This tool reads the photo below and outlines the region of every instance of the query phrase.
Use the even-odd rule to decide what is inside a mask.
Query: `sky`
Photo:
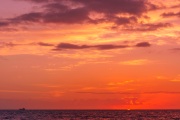
[[[1,0],[0,9],[0,109],[18,109],[24,107],[28,109],[180,109],[180,50],[180,0]]]

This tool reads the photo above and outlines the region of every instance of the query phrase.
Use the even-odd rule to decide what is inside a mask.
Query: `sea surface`
[[[24,110],[26,111],[18,110],[0,110],[0,120],[180,120],[180,110]]]

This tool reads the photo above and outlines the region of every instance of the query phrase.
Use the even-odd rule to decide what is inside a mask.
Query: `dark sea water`
[[[17,110],[0,110],[0,120],[180,120],[180,110],[27,110],[23,111]]]

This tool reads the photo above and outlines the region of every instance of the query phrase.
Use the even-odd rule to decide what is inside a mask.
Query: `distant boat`
[[[25,111],[27,109],[23,108],[18,109],[21,111]]]

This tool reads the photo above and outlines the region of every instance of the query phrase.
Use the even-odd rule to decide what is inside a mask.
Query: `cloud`
[[[136,60],[133,60],[120,62],[120,64],[125,65],[134,65],[132,66],[136,65],[134,66],[138,65],[141,65],[148,64],[150,61],[146,59],[140,59]]]
[[[137,23],[137,17],[133,16],[129,17],[116,17],[114,21],[115,24],[118,25],[123,25],[133,23]]]
[[[8,28],[5,24],[4,28],[3,26],[0,26],[0,31],[2,32],[6,31],[7,32],[15,32],[19,30],[20,29],[15,28],[11,27],[13,28],[9,27]]]
[[[36,44],[39,44],[37,45],[44,46],[53,46],[55,45],[48,43],[40,42]]]
[[[158,23],[156,24],[146,24],[142,25],[146,28],[144,29],[140,29],[143,30],[153,31],[161,28],[173,26],[169,23]]]
[[[130,28],[126,28],[123,30],[132,31],[141,31],[139,32],[144,31],[155,31],[160,29],[163,28],[171,27],[173,25],[170,23],[148,23],[146,24],[138,24],[138,26],[131,26]]]
[[[88,12],[86,9],[82,8],[76,8],[78,9],[68,10],[65,12],[51,13],[51,12],[44,14],[42,20],[46,23],[64,23],[73,24],[78,23],[78,24],[88,21],[90,21],[89,17],[87,16]]]
[[[111,22],[117,25],[124,25],[138,22],[137,19],[142,16],[142,14],[146,13],[149,8],[148,6],[153,6],[153,4],[149,3],[145,0],[94,0],[43,0],[23,0],[25,1],[29,1],[37,3],[45,3],[41,5],[43,11],[39,12],[34,12],[23,14],[13,18],[9,19],[8,18],[8,22],[0,22],[0,26],[6,26],[10,24],[17,24],[30,22],[41,23],[54,23],[69,24],[73,24],[90,23],[95,24],[103,22]],[[93,12],[97,14],[104,14],[104,17],[100,19],[92,19],[89,14]],[[128,13],[128,17],[117,16],[121,14],[123,15]]]
[[[138,43],[134,46],[139,47],[150,47],[152,45],[148,42],[141,42],[139,43]]]
[[[100,50],[104,50],[113,49],[122,48],[126,48],[130,46],[126,45],[112,45],[108,44],[110,45],[95,45],[94,47]]]
[[[164,91],[153,91],[151,92],[77,92],[75,93],[84,94],[97,94],[102,95],[100,94],[104,95],[102,94],[108,94],[112,95],[117,94],[123,94],[128,95],[128,94],[132,95],[137,94],[180,94],[180,92],[176,92]]]
[[[34,43],[21,44],[9,42],[0,42],[0,48],[6,47],[10,47],[26,45],[36,45],[46,47],[54,47],[53,51],[54,50],[58,51],[61,50],[69,50],[67,49],[75,50],[90,49],[105,50],[120,49],[132,47],[149,47],[152,45],[148,42],[140,42],[135,45],[130,45],[124,44],[120,45],[108,44],[90,45],[81,45],[70,43],[61,43],[56,45],[56,44],[42,42]]]
[[[33,22],[36,23],[59,23],[72,24],[76,23],[78,24],[82,23],[86,21],[90,21],[89,17],[88,16],[88,12],[85,7],[80,7],[75,9],[69,8],[70,7],[63,5],[60,1],[56,3],[52,3],[42,6],[42,7],[46,9],[42,12],[34,12],[28,13],[18,16],[14,18],[9,19],[9,23],[16,23],[14,24],[21,23]]]
[[[0,21],[0,27],[8,26],[10,24],[8,22],[4,22]]]
[[[40,18],[42,17],[42,13],[38,12],[31,12],[33,13],[29,13],[18,16],[14,18],[10,19],[12,23],[28,22],[39,22],[42,20]]]
[[[60,43],[60,44],[56,46],[56,48],[57,50],[62,49],[83,49],[90,48],[93,46],[83,45],[79,45],[68,43]]]
[[[180,51],[180,48],[174,48],[170,50],[176,51]]]
[[[3,47],[13,47],[19,45],[11,42],[0,42],[0,48]]]
[[[61,44],[57,45],[55,50],[70,49],[82,49],[93,48],[101,50],[107,50],[111,49],[124,48],[129,47],[125,45],[113,45],[109,44],[105,45],[77,45],[69,43],[59,43]]]
[[[47,92],[43,92],[33,91],[25,91],[21,90],[23,91],[19,90],[4,90],[0,89],[0,93],[45,93]]]
[[[107,14],[111,14],[126,13],[134,15],[140,15],[146,11],[146,4],[147,4],[145,0],[110,0],[112,1],[106,0],[85,0],[87,1],[81,0],[73,0],[81,3],[82,3],[90,10],[92,10],[98,12]]]
[[[167,7],[161,4],[160,5],[154,4],[153,4],[149,2],[148,7],[149,9],[147,10],[152,11],[156,10],[165,9]]]
[[[127,13],[131,14],[140,15],[146,11],[147,9],[147,4],[150,4],[145,0],[110,0],[112,1],[106,0],[73,0],[26,0],[24,1],[29,1],[39,3],[45,3],[49,4],[54,3],[59,4],[63,4],[72,6],[73,5],[75,6],[80,4],[87,8],[90,11],[94,11],[103,13],[112,14],[123,13]]]
[[[77,49],[75,50],[82,49],[88,49],[93,48],[91,49],[105,50],[118,49],[131,47],[133,46],[125,45],[117,45],[109,44],[95,45],[78,45],[70,43],[61,43],[57,45],[53,50],[57,50],[72,49]],[[140,42],[142,43],[138,43],[134,46],[137,47],[150,47],[151,44],[147,42]]]
[[[55,46],[54,44],[41,42],[35,43],[28,43],[24,44],[20,43],[6,42],[0,42],[0,48],[6,47],[10,47],[21,46],[33,45],[37,45],[46,47],[50,46],[48,47]]]
[[[180,8],[180,3],[176,5],[171,6],[170,8]],[[180,2],[180,1],[179,1]]]
[[[39,3],[44,3],[48,2],[59,1],[57,0],[18,0],[21,1],[26,1]]]
[[[0,21],[0,27],[5,27],[9,25],[26,24],[39,23],[52,24],[50,23],[57,24],[83,24],[87,23],[90,24],[111,23],[112,26],[108,26],[111,28],[123,28],[123,30],[134,31],[154,31],[162,28],[169,27],[172,25],[169,23],[155,23],[143,24],[143,21],[140,21],[141,17],[142,19],[148,11],[152,10],[161,9],[162,7],[149,2],[150,1],[144,0],[23,0],[25,1],[34,2],[35,4],[39,4],[41,7],[41,11],[35,11],[17,16],[16,17],[5,20],[7,22]],[[99,14],[103,15],[100,17],[94,17],[101,15]],[[95,15],[90,15],[93,13]]]
[[[168,17],[180,17],[180,12],[175,13],[173,12],[167,12],[169,13],[164,13],[160,15],[165,18]]]

